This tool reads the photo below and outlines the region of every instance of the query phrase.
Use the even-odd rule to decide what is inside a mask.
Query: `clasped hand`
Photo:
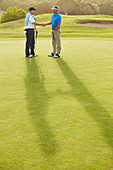
[[[47,25],[43,23],[42,26],[43,27],[45,27]]]

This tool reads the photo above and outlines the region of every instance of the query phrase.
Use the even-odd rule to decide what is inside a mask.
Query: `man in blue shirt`
[[[52,53],[47,56],[52,57],[56,57],[54,58],[60,57],[61,47],[61,35],[60,37],[61,33],[61,22],[62,18],[58,11],[59,9],[59,7],[57,6],[53,6],[53,8],[51,8],[53,12],[52,19],[51,17],[51,22],[47,23],[45,23],[45,27],[47,25],[51,25],[52,23],[52,37],[53,51]]]

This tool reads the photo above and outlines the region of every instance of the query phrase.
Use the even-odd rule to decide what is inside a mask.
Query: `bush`
[[[92,8],[95,13],[95,14],[99,14],[100,12],[100,10],[98,4],[89,2],[87,4]]]
[[[82,2],[84,3],[81,3],[79,13],[77,14],[82,15],[95,15],[95,13],[93,9],[92,10],[91,6],[86,3]]]
[[[58,0],[57,3],[57,4],[60,8],[60,12],[63,14],[64,14],[68,15],[66,14],[73,15],[77,14],[80,4],[76,1],[74,0],[67,0],[69,1],[65,0]]]
[[[109,0],[105,1],[103,1],[99,2],[100,14],[104,15],[103,14],[109,15],[113,15],[113,1],[111,0],[107,1]]]
[[[50,13],[52,12],[51,9],[54,4],[52,3],[54,2],[42,2],[38,3],[34,5],[37,10],[36,9],[36,14]]]
[[[75,15],[93,15],[99,13],[98,5],[90,3],[90,4],[86,2],[82,1],[72,0],[68,0],[68,3],[67,0],[58,0],[57,3],[60,7],[60,12],[64,14]]]
[[[2,14],[1,19],[0,23],[1,22],[2,23],[10,21],[12,21],[20,19],[25,18],[26,14],[26,12],[25,11],[21,9],[17,9],[17,7],[12,8],[11,6],[8,10],[7,8],[7,12]]]

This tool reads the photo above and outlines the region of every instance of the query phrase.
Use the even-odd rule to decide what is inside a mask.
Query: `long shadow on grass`
[[[57,146],[52,130],[49,125],[47,120],[46,116],[48,113],[48,96],[46,90],[44,86],[44,78],[34,58],[30,59],[31,58],[26,58],[26,60],[27,74],[25,79],[26,93],[27,108],[30,115],[31,119],[34,124],[36,128],[39,139],[39,140],[38,144],[43,152],[44,153],[48,155],[52,155],[55,154],[57,147]]]
[[[67,80],[67,81],[71,88],[73,94],[79,101],[83,106],[84,108],[87,112],[98,124],[100,128],[102,133],[105,140],[113,150],[113,121],[109,114],[103,107],[90,93],[85,86],[81,81],[73,72],[66,62],[63,60],[59,58],[56,60],[62,72]]]

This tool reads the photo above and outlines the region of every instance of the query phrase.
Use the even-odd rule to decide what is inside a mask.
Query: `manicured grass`
[[[3,170],[36,170],[81,170],[85,169],[98,170],[109,170],[113,169],[113,103],[112,105],[113,97],[113,41],[108,39],[67,38],[62,40],[62,57],[57,59],[47,57],[47,54],[52,51],[50,39],[39,39],[36,43],[36,51],[39,55],[39,57],[30,59],[24,57],[24,49],[25,39],[5,39],[0,41],[0,54],[1,62],[0,71],[1,76],[0,90],[0,104],[1,119],[0,128],[1,133],[0,142],[0,149],[1,153],[0,158],[0,169]]]
[[[113,29],[111,28],[99,28],[83,26],[77,24],[78,22],[91,21],[113,21],[113,16],[106,16],[102,15],[92,16],[64,16],[63,14],[62,27],[62,37],[90,37],[107,38],[113,38]],[[0,25],[0,37],[3,38],[24,38],[25,36],[23,32],[24,32],[24,19],[22,20],[20,20],[12,22],[1,24]],[[42,38],[47,38],[51,37],[51,26],[48,26],[44,28],[40,27],[38,27],[39,33],[39,37]],[[42,23],[49,22],[51,19],[51,15],[53,14],[45,14],[37,16],[37,21]]]

